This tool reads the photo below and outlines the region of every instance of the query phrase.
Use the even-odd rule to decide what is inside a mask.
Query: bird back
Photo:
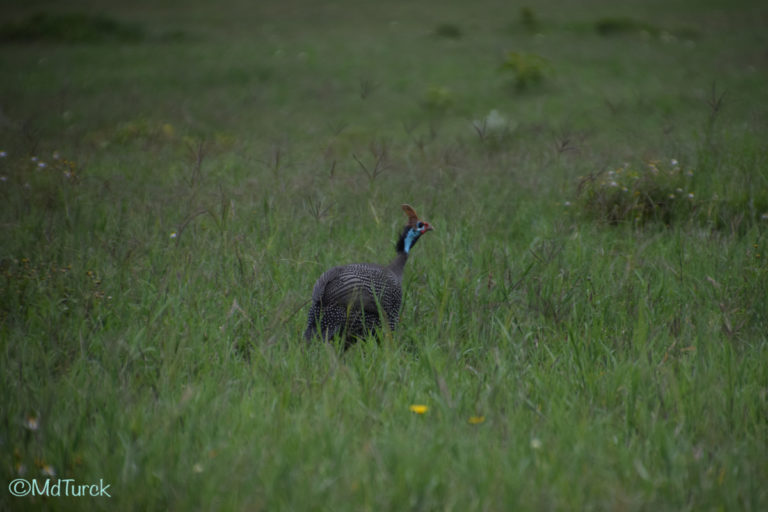
[[[402,298],[401,278],[388,268],[375,264],[350,264],[332,268],[325,272],[315,284],[312,297],[313,306],[309,316],[305,338],[310,339],[314,336],[319,320],[323,338],[330,338],[346,327],[348,336],[360,336],[381,323],[379,318],[383,313],[392,329],[396,326]]]

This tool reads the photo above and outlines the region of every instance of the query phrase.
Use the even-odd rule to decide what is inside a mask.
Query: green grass
[[[768,502],[768,101],[764,23],[768,10],[755,2],[564,3],[455,5],[329,3],[233,2],[222,9],[200,1],[179,9],[158,2],[108,6],[81,0],[70,7],[154,34],[185,34],[184,39],[16,41],[0,44],[0,257],[0,475],[0,510],[766,510]],[[327,267],[348,262],[389,260],[406,201],[437,228],[416,246],[406,269],[404,306],[398,330],[343,352],[334,344],[305,344],[301,338],[313,282]],[[108,482],[111,498],[12,497],[5,486],[16,477],[44,480],[46,472],[81,483]],[[546,59],[547,74],[518,90],[502,67],[509,52]],[[6,7],[8,23],[20,23],[40,11],[62,20],[70,13],[55,2]],[[660,29],[652,38],[634,29],[603,38],[594,27],[607,18]],[[642,181],[611,181],[625,163]],[[676,159],[682,172],[653,174],[649,161],[667,171]],[[447,27],[462,37],[434,37]],[[411,412],[413,403],[429,406],[425,414]]]

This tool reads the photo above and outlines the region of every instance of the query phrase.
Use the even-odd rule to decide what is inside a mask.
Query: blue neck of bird
[[[418,231],[411,229],[406,236],[404,240],[404,251],[407,255],[413,245],[420,235]]]

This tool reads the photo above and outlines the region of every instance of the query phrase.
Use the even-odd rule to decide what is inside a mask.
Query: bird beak
[[[434,230],[434,228],[433,226],[426,222],[424,222],[424,225],[422,229],[421,228],[421,233],[423,234],[428,231]]]

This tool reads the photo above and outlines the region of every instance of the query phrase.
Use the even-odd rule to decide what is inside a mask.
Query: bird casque
[[[368,263],[343,265],[328,269],[315,283],[304,337],[308,341],[320,336],[327,341],[338,335],[343,336],[347,348],[366,333],[381,327],[383,317],[390,329],[394,330],[398,322],[402,299],[402,281],[403,271],[410,251],[423,234],[434,229],[428,222],[419,219],[413,208],[403,203],[402,208],[408,218],[408,223],[404,227],[396,244],[396,257],[386,266]]]

